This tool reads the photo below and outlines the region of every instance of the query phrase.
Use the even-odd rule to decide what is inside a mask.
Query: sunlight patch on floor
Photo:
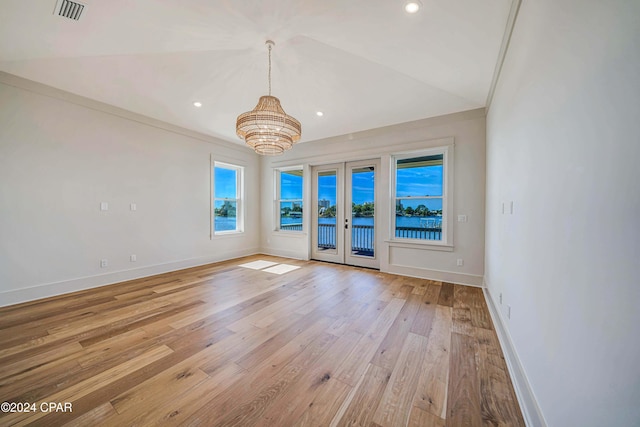
[[[301,267],[287,264],[280,264],[275,266],[264,269],[263,271],[276,274],[281,275],[300,268]]]
[[[266,272],[281,275],[298,269],[301,267],[287,264],[280,264],[273,262],[262,260],[255,261],[239,265],[239,267],[247,268],[256,270],[260,270]]]
[[[256,261],[255,261],[239,265],[241,267],[257,270],[261,270],[265,268],[270,267],[277,265],[277,263],[275,262],[268,261],[262,260],[258,260]]]

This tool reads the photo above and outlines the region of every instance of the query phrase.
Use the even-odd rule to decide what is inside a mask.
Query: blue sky
[[[399,169],[397,173],[397,197],[412,196],[442,196],[442,166],[429,166],[427,167]],[[371,202],[374,200],[373,185],[374,172],[361,172],[353,175],[352,186],[353,184],[353,201],[357,204],[362,204],[365,202]],[[319,177],[319,199],[326,199],[330,200],[331,204],[335,204],[335,191],[336,179],[335,175]],[[407,206],[417,207],[421,203],[432,209],[441,209],[441,200],[422,200],[404,201],[405,208]]]
[[[236,198],[236,170],[223,168],[219,167],[215,167],[214,172],[215,198]]]
[[[442,196],[442,173],[443,169],[441,165],[439,166],[427,166],[414,168],[398,169],[397,174],[397,181],[396,197],[413,196]]]
[[[302,177],[296,175],[290,174],[284,171],[280,173],[281,177],[281,199],[303,199],[303,184]]]
[[[443,169],[442,164],[438,166],[429,166],[401,169],[397,169],[396,190],[396,197],[415,196],[442,196]],[[431,210],[442,210],[442,199],[413,199],[411,200],[403,200],[403,206],[414,208],[422,204]]]
[[[411,196],[442,196],[442,166],[426,166],[417,168],[397,169],[397,197]],[[373,186],[374,172],[360,172],[353,175],[352,181],[353,189],[353,201],[357,204],[374,201]],[[235,198],[236,171],[217,167],[215,171],[215,197],[222,197]],[[285,172],[281,172],[281,199],[302,199],[302,177],[291,174]],[[319,199],[328,199],[334,206],[336,195],[335,189],[336,181],[335,175],[319,176]],[[404,202],[404,206],[416,207],[420,204],[424,204],[431,209],[441,209],[441,200],[413,200],[409,202]]]
[[[361,172],[353,175],[352,179],[353,193],[353,202],[357,204],[361,204],[374,201],[374,188],[373,186],[374,172]],[[331,205],[335,205],[336,191],[335,192],[336,178],[335,174],[330,176],[319,176],[319,199],[326,199],[330,200]]]

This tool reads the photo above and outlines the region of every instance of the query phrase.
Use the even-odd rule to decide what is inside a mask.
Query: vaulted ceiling
[[[264,40],[273,39],[273,95],[279,97],[286,112],[300,120],[303,126],[303,142],[485,106],[507,21],[512,0],[422,0],[423,8],[416,14],[405,13],[403,0],[117,0],[79,0],[85,7],[78,21],[56,15],[60,0],[2,0],[0,7],[0,70],[202,133],[240,143],[235,133],[235,116],[254,107],[260,95],[267,93],[267,52]],[[193,106],[195,100],[204,104],[200,109]]]

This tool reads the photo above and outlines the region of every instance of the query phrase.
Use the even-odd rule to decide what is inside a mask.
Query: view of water
[[[396,227],[435,227],[435,224],[441,222],[441,217],[409,217],[401,216],[396,218]],[[353,217],[353,225],[374,225],[374,217]],[[319,224],[335,224],[336,218],[319,218],[318,220]]]
[[[236,229],[236,217],[229,217],[215,216],[214,225],[214,231],[228,231]]]
[[[434,226],[435,221],[441,221],[440,217],[402,217],[396,217],[396,227],[417,227]],[[215,216],[215,231],[227,231],[236,229],[236,217],[225,217]],[[353,225],[359,225],[370,226],[374,225],[374,217],[353,217]],[[289,217],[282,217],[282,224],[297,224],[301,223],[301,218]],[[336,224],[336,219],[334,218],[318,218],[319,224]]]

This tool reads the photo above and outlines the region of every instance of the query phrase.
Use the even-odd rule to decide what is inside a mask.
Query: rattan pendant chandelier
[[[263,155],[278,155],[291,148],[301,137],[301,123],[291,116],[287,115],[281,106],[279,99],[271,95],[271,52],[274,42],[268,39],[265,44],[268,46],[269,60],[268,76],[269,86],[269,96],[261,96],[255,108],[238,116],[236,124],[236,133],[242,139],[257,153]]]

